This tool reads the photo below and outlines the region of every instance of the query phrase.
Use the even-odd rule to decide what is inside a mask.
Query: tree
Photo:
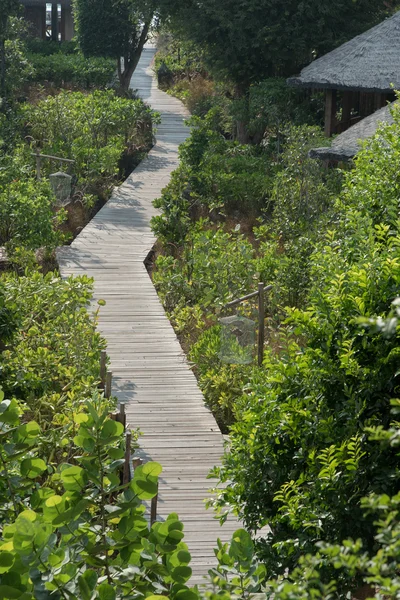
[[[73,0],[74,12],[77,28],[77,36],[81,49],[86,56],[96,56],[111,57],[117,59],[117,65],[119,81],[122,90],[126,92],[129,88],[130,80],[136,68],[147,40],[154,14],[154,7],[152,1],[143,0],[139,3],[132,0]]]
[[[2,5],[0,15],[0,98],[6,97],[6,42],[8,34],[9,22],[10,17],[17,15],[20,7],[20,3],[19,0],[2,0]]]
[[[176,2],[176,0],[161,0],[161,14],[169,19],[170,27],[179,37],[192,41],[203,49],[208,68],[218,79],[227,80],[233,84],[236,98],[247,98],[250,85],[268,77],[293,75],[316,56],[323,54],[379,22],[389,11],[387,2],[372,0],[307,0],[303,1],[293,0],[248,0],[240,2],[236,0],[212,0]],[[237,136],[246,142],[246,131],[242,128]]]

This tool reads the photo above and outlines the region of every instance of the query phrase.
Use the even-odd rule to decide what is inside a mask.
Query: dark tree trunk
[[[240,85],[237,85],[235,91],[235,99],[237,102],[242,104],[242,117],[237,119],[235,125],[235,138],[239,143],[243,144],[247,144],[251,143],[251,138],[248,129],[249,96],[249,86],[244,84]]]
[[[124,58],[124,69],[121,68],[121,60],[118,58],[118,75],[121,88],[123,92],[127,93],[129,89],[131,79],[140,59],[144,46],[147,40],[151,22],[151,19],[144,24],[139,42],[137,46],[130,56]]]
[[[6,67],[5,44],[5,39],[1,37],[0,42],[0,98],[5,98],[6,94]]]

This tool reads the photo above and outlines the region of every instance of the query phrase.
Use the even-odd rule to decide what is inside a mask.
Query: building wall
[[[31,34],[35,37],[46,39],[46,2],[44,1],[42,6],[34,5],[36,6],[25,6],[24,17],[29,23],[29,29]],[[62,41],[68,41],[72,39],[75,32],[73,15],[71,6],[65,6],[61,5],[61,20],[60,29]],[[56,6],[58,5],[56,4],[51,3]]]
[[[74,36],[75,32],[74,21],[71,7],[62,7],[62,11],[65,25],[64,28],[64,32],[65,38],[63,38],[67,41],[71,40]]]
[[[45,39],[46,21],[46,13],[45,3],[41,6],[25,6],[24,17],[28,21],[30,33],[34,36],[40,38]]]

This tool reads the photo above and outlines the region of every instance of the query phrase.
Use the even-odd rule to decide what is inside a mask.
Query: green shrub
[[[227,433],[230,426],[236,421],[236,404],[243,394],[244,382],[248,381],[254,369],[254,365],[224,364],[220,361],[219,355],[220,349],[220,326],[216,325],[205,330],[193,345],[189,355],[190,360],[194,362],[199,385],[205,397],[206,403],[214,415],[223,433]]]
[[[36,106],[26,105],[24,110],[30,134],[45,153],[75,160],[73,168],[79,187],[90,192],[90,188],[107,188],[111,186],[118,172],[118,164],[125,149],[130,154],[137,154],[141,149],[146,148],[152,143],[152,123],[157,120],[157,115],[143,104],[142,100],[129,100],[118,97],[112,90],[84,94],[80,92],[62,92],[58,95],[41,101]]]
[[[358,156],[355,170],[346,174],[344,188],[336,207],[336,222],[317,245],[312,257],[312,287],[306,308],[289,310],[279,354],[266,353],[263,376],[258,373],[247,387],[248,393],[236,408],[238,420],[231,430],[231,450],[220,473],[223,480],[234,480],[236,485],[221,493],[221,504],[228,502],[238,510],[249,527],[255,530],[267,523],[272,528],[260,550],[270,574],[275,575],[295,566],[301,554],[316,552],[316,544],[321,540],[336,545],[348,536],[361,539],[367,555],[373,556],[375,530],[373,519],[362,511],[361,499],[371,493],[393,495],[399,487],[398,456],[391,445],[376,446],[366,435],[370,427],[389,429],[391,422],[390,404],[398,396],[397,367],[399,352],[398,340],[399,328],[393,338],[360,327],[359,318],[390,314],[390,306],[400,287],[398,200],[399,137],[400,115],[396,109],[394,125],[383,128]]]
[[[65,214],[61,211],[54,215],[53,205],[54,197],[48,183],[31,179],[22,179],[9,182],[0,192],[0,245],[7,245],[14,248],[20,246],[33,250],[43,247],[51,250],[61,243],[62,237],[56,228],[63,220]]]
[[[66,54],[60,52],[43,55],[31,53],[28,54],[28,59],[33,68],[33,72],[30,80],[34,82],[49,82],[58,87],[70,85],[87,89],[94,88],[105,88],[111,84],[115,70],[115,61],[111,59],[97,57],[86,58],[81,54]]]
[[[22,19],[15,17],[9,17],[8,22],[5,40],[5,52],[4,73],[5,79],[4,98],[0,98],[0,112],[6,108],[7,104],[15,100],[24,85],[32,74],[33,68],[26,55],[26,47],[22,40],[22,37],[25,31],[25,24]]]
[[[91,297],[91,282],[88,278],[62,280],[51,272],[45,276],[35,272],[32,276],[18,277],[11,274],[2,276],[0,280],[0,295],[5,313],[12,313],[12,330],[8,329],[3,338],[3,352],[0,358],[0,383],[7,395],[14,396],[23,401],[39,421],[47,422],[47,427],[60,422],[65,406],[78,403],[89,396],[99,376],[100,351],[104,348],[104,343],[95,329],[96,319],[88,314],[86,307]]]
[[[155,202],[155,206],[162,209],[162,215],[153,219],[152,226],[155,233],[163,242],[181,245],[190,227],[190,219],[206,215],[217,216],[218,220],[228,217],[253,219],[268,207],[273,177],[277,167],[269,153],[255,147],[239,145],[235,142],[228,142],[214,126],[213,119],[218,111],[210,111],[205,119],[193,118],[191,122],[193,126],[191,136],[180,148],[181,165],[173,175],[172,180],[165,189],[161,198]]]
[[[26,45],[28,52],[42,55],[47,56],[60,53],[65,55],[74,54],[78,51],[76,42],[71,40],[67,41],[59,42],[51,40],[44,40],[37,38],[30,38],[26,40]]]

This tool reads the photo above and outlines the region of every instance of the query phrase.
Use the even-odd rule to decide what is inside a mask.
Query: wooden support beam
[[[66,37],[66,24],[65,17],[66,9],[62,4],[61,6],[61,14],[60,27],[61,41],[65,41]]]
[[[101,351],[100,362],[100,388],[105,391],[106,380],[107,366],[106,368],[107,355],[106,351]]]
[[[132,437],[132,433],[129,431],[126,435],[125,455],[125,459],[123,475],[123,479],[122,483],[125,484],[130,482],[131,478],[130,466],[131,464],[131,449]]]
[[[259,321],[258,328],[258,365],[262,367],[264,355],[264,322],[265,318],[264,295],[264,283],[258,283],[258,317]]]
[[[151,526],[156,522],[157,518],[157,511],[158,497],[158,493],[153,497],[151,501],[151,507],[150,520],[150,524]]]
[[[107,372],[106,381],[105,392],[105,396],[106,398],[110,398],[111,397],[112,381],[112,372],[108,371],[110,372]]]
[[[52,3],[51,8],[51,31],[52,41],[58,41],[58,35],[59,31],[58,22],[58,4],[56,3]]]
[[[326,137],[331,137],[334,132],[336,123],[337,99],[337,94],[336,90],[329,89],[326,91],[325,110],[325,133]]]
[[[351,119],[352,101],[352,96],[353,96],[352,92],[344,91],[342,98],[342,118],[341,120],[343,125],[342,130],[343,131],[349,128]]]

